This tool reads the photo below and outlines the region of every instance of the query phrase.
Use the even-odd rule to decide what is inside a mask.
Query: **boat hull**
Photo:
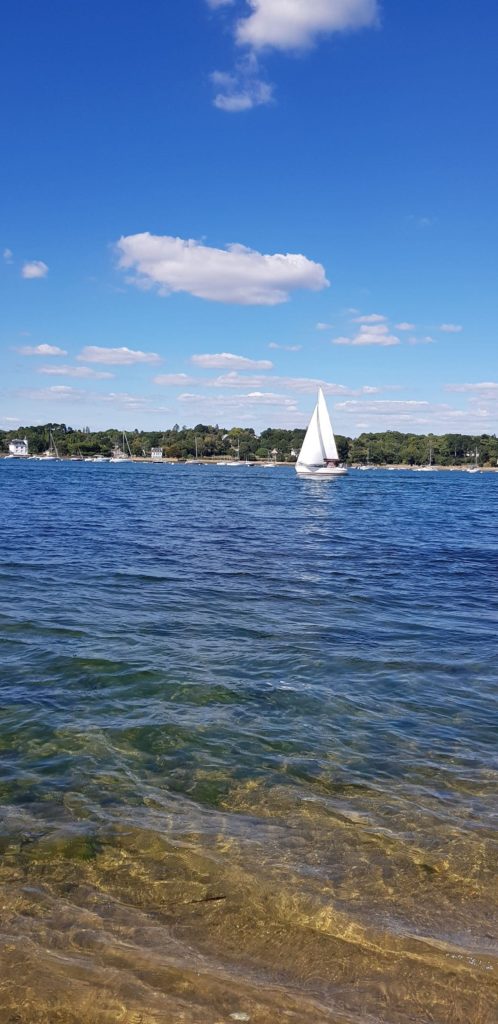
[[[296,466],[296,471],[299,476],[311,478],[333,478],[347,475],[348,471],[345,467],[339,466],[317,466],[315,467],[303,465],[298,463]]]

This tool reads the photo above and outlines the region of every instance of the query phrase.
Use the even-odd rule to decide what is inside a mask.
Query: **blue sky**
[[[498,408],[497,323],[497,140],[496,124],[498,10],[493,0],[430,0],[287,0],[160,0],[41,4],[20,0],[5,11],[0,64],[5,113],[0,167],[1,343],[0,428],[52,420],[93,427],[157,428],[202,422],[256,426],[304,426],[315,401],[317,381],[324,382],[336,429],[352,436],[366,429],[495,432]]]

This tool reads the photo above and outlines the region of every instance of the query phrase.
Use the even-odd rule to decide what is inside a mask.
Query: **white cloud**
[[[255,360],[229,353],[219,353],[217,354],[205,354],[193,355],[190,361],[201,368],[214,369],[220,369],[249,370],[253,369],[266,370],[272,369],[273,363],[268,360]]]
[[[302,350],[302,345],[297,344],[293,345],[278,344],[274,342],[270,342],[268,347],[273,350],[281,350],[291,352],[296,352]]]
[[[54,357],[68,355],[67,351],[53,345],[45,344],[40,344],[36,346],[24,346],[16,350],[21,354],[27,356]]]
[[[439,330],[444,333],[459,333],[463,331],[463,326],[458,324],[448,323],[444,323],[439,326]]]
[[[315,326],[316,326],[316,330],[320,331],[329,330],[333,329],[333,325],[325,322],[317,322]]]
[[[239,244],[229,244],[226,249],[208,247],[195,240],[153,235],[144,233],[121,237],[116,246],[120,269],[135,271],[137,276],[131,279],[134,284],[144,288],[158,287],[160,294],[165,295],[176,292],[183,292],[209,300],[239,304],[272,306],[287,301],[292,290],[301,288],[318,291],[328,286],[323,266],[299,254],[280,254],[266,255]]]
[[[252,13],[238,21],[236,28],[236,39],[239,44],[248,45],[255,49],[270,47],[283,50],[301,49],[311,46],[320,35],[358,29],[376,24],[378,16],[378,7],[377,0],[248,0]]]
[[[3,251],[3,258],[4,262],[8,264],[12,264],[13,262],[13,253],[9,248],[5,248]]]
[[[373,314],[357,316],[353,319],[355,323],[364,324],[373,324],[382,323],[386,321],[387,317],[383,315],[372,313]]]
[[[122,347],[111,348],[96,346],[86,346],[77,357],[78,361],[97,363],[111,365],[133,365],[141,363],[155,363],[160,362],[160,356],[155,353],[149,353],[138,350],[133,350],[124,346]]]
[[[34,261],[26,262],[23,265],[21,272],[22,277],[26,279],[39,279],[47,276],[49,268],[42,260],[35,260]]]
[[[81,366],[79,367],[67,365],[56,365],[52,366],[41,367],[38,371],[40,374],[70,377],[81,379],[109,379],[113,378],[114,374],[104,371],[95,371],[89,367]]]
[[[410,331],[415,329],[415,325],[409,322],[400,322],[402,323],[395,324],[395,329],[401,331]]]
[[[371,324],[362,324],[358,333],[352,337],[339,337],[333,340],[333,344],[342,345],[360,346],[371,345],[376,345],[385,347],[397,345],[401,342],[398,337],[390,333],[388,326],[382,323]]]
[[[214,105],[220,110],[236,113],[249,110],[255,107],[267,105],[273,101],[273,85],[261,78],[258,61],[253,54],[249,54],[244,59],[237,62],[232,73],[215,71],[211,74],[211,81],[215,89]]]
[[[195,379],[190,377],[184,373],[174,373],[172,374],[168,374],[158,375],[152,379],[155,384],[168,386],[186,386],[195,383]]]
[[[434,340],[431,336],[427,335],[422,337],[412,336],[408,339],[408,344],[412,345],[427,344],[433,344]]]

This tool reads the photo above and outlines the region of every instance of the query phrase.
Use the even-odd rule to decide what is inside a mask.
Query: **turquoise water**
[[[49,463],[0,462],[0,501],[3,527],[0,548],[0,893],[1,899],[0,1022],[127,1022],[131,1024],[223,1024],[232,1020],[406,1024],[420,1022],[488,1024],[496,1019],[497,769],[498,474],[357,472],[334,482],[299,480],[292,469]]]

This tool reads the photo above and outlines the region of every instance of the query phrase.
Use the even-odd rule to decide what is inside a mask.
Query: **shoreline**
[[[123,463],[137,463],[161,465],[194,465],[221,466],[222,459],[216,458],[178,459],[173,458],[153,459],[141,456],[133,456],[128,459],[122,459]],[[351,470],[376,471],[428,471],[428,467],[408,464],[389,464],[369,465],[354,463],[346,467]],[[77,462],[92,462],[95,457],[91,456],[80,459],[75,459],[69,456],[62,456],[52,459],[45,459],[35,456],[11,456],[0,452],[0,461],[6,460],[20,462],[38,461]],[[432,472],[467,472],[476,468],[471,465],[436,465],[432,467]],[[242,465],[251,467],[268,466],[266,460],[259,460],[246,462],[241,459]],[[498,473],[498,466],[485,465],[477,467],[478,472]],[[295,462],[283,462],[277,461],[272,465],[276,468],[287,468],[295,466]],[[226,464],[233,464],[234,460],[226,460]],[[104,456],[103,461],[108,462],[110,457]],[[113,464],[119,464],[118,460]]]

